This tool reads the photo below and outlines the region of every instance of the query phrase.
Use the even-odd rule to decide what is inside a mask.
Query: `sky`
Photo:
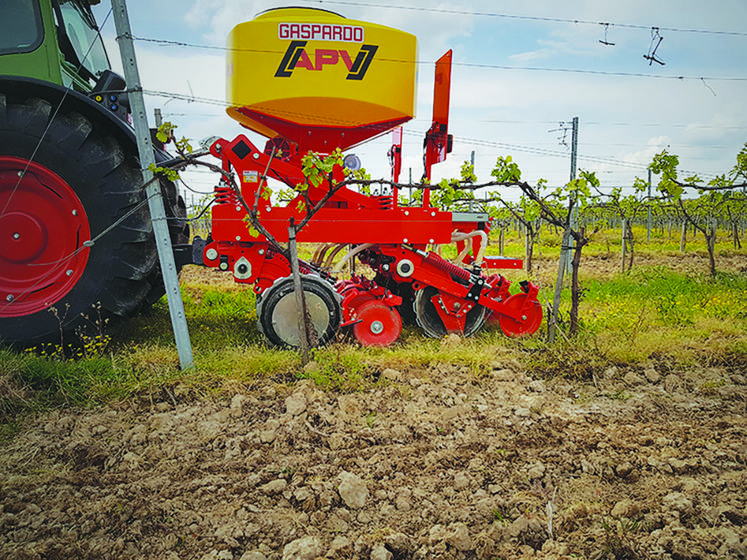
[[[418,38],[417,117],[405,125],[402,181],[422,176],[422,138],[431,121],[434,62],[449,49],[454,50],[449,131],[455,137],[453,151],[445,162],[434,166],[434,180],[458,176],[461,164],[473,156],[479,182],[488,182],[497,157],[510,155],[520,166],[523,179],[534,185],[542,177],[552,186],[567,184],[571,171],[571,122],[578,117],[578,168],[596,172],[603,189],[631,186],[636,177],[647,178],[646,168],[655,154],[665,149],[679,156],[682,176],[696,173],[707,180],[733,168],[737,154],[747,141],[747,30],[747,2],[743,0],[663,0],[656,2],[637,0],[532,0],[522,3],[493,0],[454,0],[447,2],[420,0],[343,1],[293,0],[289,3],[266,0],[127,0],[142,85],[147,92],[146,101],[150,116],[160,107],[165,119],[178,125],[177,134],[189,138],[196,145],[205,138],[218,136],[230,139],[247,131],[225,115],[225,40],[232,27],[267,9],[290,5],[331,10],[347,18],[382,24],[412,33]],[[373,178],[391,178],[386,154],[392,136],[388,134],[350,150],[358,155]],[[108,0],[94,7],[115,70],[121,67]],[[192,188],[209,193],[216,177],[201,171],[184,176]],[[264,147],[264,138],[247,134],[257,146]],[[661,64],[643,57],[653,54]],[[158,43],[152,40],[176,42],[180,45]]]

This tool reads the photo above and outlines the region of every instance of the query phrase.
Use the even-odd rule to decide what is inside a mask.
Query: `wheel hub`
[[[16,317],[31,314],[47,308],[63,298],[76,284],[85,270],[89,251],[82,243],[90,239],[90,228],[86,213],[78,196],[64,180],[41,164],[12,156],[0,156],[0,317]]]
[[[4,241],[0,247],[0,258],[16,263],[29,263],[42,252],[47,243],[47,230],[36,216],[15,212],[9,212],[0,217],[0,240]]]

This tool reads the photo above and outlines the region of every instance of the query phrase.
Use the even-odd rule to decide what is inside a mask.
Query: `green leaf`
[[[521,179],[521,171],[516,163],[513,161],[511,156],[502,157],[500,155],[497,159],[495,166],[491,174],[497,182],[506,183],[518,183]]]

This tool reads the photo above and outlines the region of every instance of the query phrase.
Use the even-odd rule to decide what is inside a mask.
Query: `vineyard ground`
[[[606,364],[588,377],[544,373],[528,365],[532,353],[498,352],[478,369],[444,361],[368,370],[369,381],[353,391],[322,387],[290,370],[287,375],[223,384],[218,391],[202,392],[179,380],[94,409],[58,408],[23,417],[16,434],[0,448],[0,555],[4,558],[121,558],[271,560],[327,558],[392,559],[635,558],[639,559],[747,558],[747,365],[744,356],[686,364],[660,356],[629,363]],[[451,337],[439,342],[446,351],[472,353],[474,343]],[[746,258],[721,259],[719,267],[744,274]],[[615,270],[617,259],[595,258],[585,266]],[[658,266],[702,266],[676,256]],[[551,277],[552,265],[541,261],[541,273]],[[321,364],[312,362],[305,373],[312,376]],[[223,281],[206,275],[203,282],[218,285]],[[193,284],[203,272],[193,272]]]

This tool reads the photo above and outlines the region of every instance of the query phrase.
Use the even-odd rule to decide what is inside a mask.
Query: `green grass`
[[[709,354],[728,353],[731,348],[738,352],[738,343],[744,344],[747,330],[747,278],[744,274],[722,273],[714,278],[703,274],[692,276],[660,267],[647,268],[634,268],[629,274],[620,274],[610,279],[589,281],[581,306],[582,323],[587,336],[592,336],[611,359],[618,361],[640,361],[655,353],[667,354],[673,351],[682,352],[682,357]]]
[[[363,390],[382,381],[382,372],[389,367],[423,378],[437,364],[450,364],[478,377],[495,369],[519,362],[534,376],[591,379],[610,365],[637,364],[653,361],[675,368],[703,364],[747,365],[747,275],[738,268],[711,278],[704,271],[680,270],[677,266],[637,265],[627,274],[616,273],[614,264],[601,271],[594,267],[619,254],[613,243],[620,231],[601,234],[584,253],[588,261],[582,261],[581,332],[571,341],[562,336],[552,347],[544,341],[545,323],[536,336],[521,340],[507,339],[497,326],[488,326],[477,335],[453,345],[425,337],[418,329],[406,327],[399,341],[390,348],[363,348],[347,340],[314,351],[315,367],[304,370],[297,352],[266,347],[256,325],[255,296],[251,288],[222,281],[182,281],[183,297],[195,359],[195,369],[180,372],[166,300],[157,302],[149,311],[127,322],[122,329],[88,341],[83,356],[72,360],[53,347],[20,353],[0,348],[0,439],[11,433],[20,413],[61,406],[83,407],[144,397],[175,399],[177,395],[223,395],[237,389],[309,378],[325,389],[345,392]],[[671,249],[662,239],[652,239],[651,243],[639,242],[637,252],[678,263],[679,259],[666,256]],[[554,276],[557,254],[553,237],[546,235],[543,258],[549,259],[544,274]],[[517,234],[507,237],[505,255],[519,257],[524,251]],[[543,281],[542,304],[552,299],[551,280]],[[567,318],[569,293],[564,289],[562,315]],[[521,270],[507,273],[514,282],[527,276]],[[743,257],[746,252],[723,249],[723,254]],[[690,251],[701,251],[695,242],[690,242]],[[645,231],[636,230],[636,236],[645,240]]]

